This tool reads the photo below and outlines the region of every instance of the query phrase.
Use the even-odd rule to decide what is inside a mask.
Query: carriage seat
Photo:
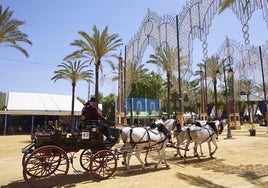
[[[84,130],[88,131],[92,129],[94,127],[98,127],[100,121],[98,120],[84,120],[80,122],[79,129],[80,131]]]

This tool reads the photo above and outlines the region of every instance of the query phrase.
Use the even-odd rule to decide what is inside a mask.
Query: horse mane
[[[211,121],[209,121],[206,123],[212,127],[216,125],[216,123]]]
[[[158,124],[158,130],[163,133],[166,134],[168,130],[166,128],[164,125],[165,124]]]
[[[199,127],[202,127],[200,122],[196,122],[198,121],[194,122],[194,126],[195,125]]]
[[[157,126],[158,125],[154,122],[153,122],[149,125],[150,129],[155,129]]]
[[[208,121],[207,124],[213,129],[216,134],[217,136],[218,134],[218,130],[216,126],[216,123],[212,121]]]

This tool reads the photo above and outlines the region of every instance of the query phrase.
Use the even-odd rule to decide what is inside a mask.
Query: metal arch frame
[[[259,51],[258,47],[251,45],[253,46],[247,46],[249,45],[242,44],[235,40],[230,39],[229,42],[229,46],[233,49],[233,53],[231,54],[230,54],[235,61],[236,63],[231,65],[236,73],[236,77],[245,77],[250,78],[256,80],[261,83],[261,80],[258,80],[258,78],[256,78],[256,75],[261,75],[261,68],[259,64],[260,59],[259,55]],[[225,54],[224,50],[226,49],[227,44],[227,40],[225,40],[220,46],[217,52],[218,56],[222,59],[227,57],[228,55],[229,54]],[[262,46],[263,52],[263,57],[267,57],[268,59],[268,41],[266,44]],[[248,71],[248,70],[252,70],[253,71]]]
[[[204,58],[207,59],[207,36],[214,17],[217,14],[223,0],[189,0],[178,16],[178,29],[180,41],[179,46],[184,46],[181,50],[181,56],[188,57],[190,67],[192,64],[192,53],[193,49],[192,42],[196,37],[202,42],[203,54]],[[176,38],[176,23],[175,17],[168,15],[160,16],[155,12],[154,12],[149,9],[143,21],[139,30],[130,41],[126,48],[126,58],[131,60],[134,56],[138,57],[138,62],[141,63],[142,58],[147,46],[151,45],[155,51],[158,45],[165,41],[171,46],[176,46],[176,40],[171,40]],[[268,12],[266,9],[268,6],[267,0],[254,0],[253,4],[246,0],[237,0],[232,6],[231,8],[233,12],[242,25],[242,29],[245,44],[249,45],[249,37],[247,24],[255,10],[262,9],[263,17],[266,22],[268,28]],[[152,30],[146,37],[145,28],[147,23],[153,21],[154,21]],[[146,44],[144,41],[146,40],[150,41]],[[166,27],[161,27],[164,23]],[[151,38],[154,38],[154,42],[152,42]]]
[[[139,30],[131,39],[127,46],[126,51],[126,59],[133,59],[133,57],[138,57],[137,62],[141,63],[142,58],[146,49],[148,45],[151,45],[154,50],[156,51],[158,46],[164,42],[166,42],[171,46],[177,46],[176,43],[176,26],[175,19],[173,16],[169,15],[160,16],[155,12],[154,12],[149,9],[143,21]],[[149,33],[145,32],[147,24],[149,23],[151,22],[153,23],[153,27]]]
[[[212,23],[213,18],[217,14],[220,7],[222,3],[222,0],[192,0],[186,4],[182,11],[178,16],[179,20],[178,26],[179,30],[180,46],[186,47],[181,52],[183,56],[188,56],[190,60],[190,64],[192,64],[192,53],[193,49],[191,45],[193,40],[197,38],[202,42],[203,42],[202,46],[203,50],[203,55],[206,60],[207,56],[207,36],[209,33],[209,29]],[[266,10],[268,6],[267,0],[254,0],[253,4],[246,0],[237,0],[232,7],[233,12],[240,21],[242,25],[242,30],[245,44],[248,45],[250,41],[249,42],[248,26],[247,24],[251,17],[254,11],[258,9],[262,9],[263,17],[266,22],[268,28],[268,11]],[[198,14],[192,14],[192,12],[196,12]]]
[[[172,47],[176,45],[179,49],[182,45],[183,47],[180,52],[180,56],[188,57],[189,61],[187,67],[189,68],[193,64],[192,56],[193,48],[192,44],[194,39],[198,38],[202,43],[203,53],[203,57],[207,59],[208,48],[207,37],[209,33],[209,29],[212,24],[212,20],[218,12],[223,0],[190,0],[179,14],[175,17],[169,16],[171,15],[160,16],[156,13],[149,10],[148,11],[143,21],[139,30],[130,41],[126,48],[126,55],[125,59],[133,59],[135,56],[137,61],[140,64],[147,46],[151,45],[155,51],[158,45],[165,41]],[[231,7],[232,11],[240,21],[242,25],[242,29],[244,40],[244,44],[248,46],[244,50],[250,52],[249,47],[249,42],[248,23],[254,11],[258,9],[262,9],[263,17],[266,22],[268,28],[268,13],[267,9],[268,5],[268,0],[252,0],[249,4],[249,0],[237,0]],[[146,23],[153,21],[152,29],[148,29],[149,33],[145,33]],[[177,46],[176,40],[172,40],[174,37],[179,42]],[[162,27],[163,23],[165,27]]]

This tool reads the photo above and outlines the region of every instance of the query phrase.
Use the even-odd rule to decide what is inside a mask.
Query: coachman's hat
[[[96,101],[95,97],[91,97],[91,99],[83,105],[86,106],[90,104],[90,102],[96,102]]]
[[[90,101],[88,102],[96,102],[96,98],[95,97],[91,97]]]

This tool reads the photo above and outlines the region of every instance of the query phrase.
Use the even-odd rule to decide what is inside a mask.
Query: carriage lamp
[[[91,132],[97,132],[97,127],[92,127],[91,130]]]

